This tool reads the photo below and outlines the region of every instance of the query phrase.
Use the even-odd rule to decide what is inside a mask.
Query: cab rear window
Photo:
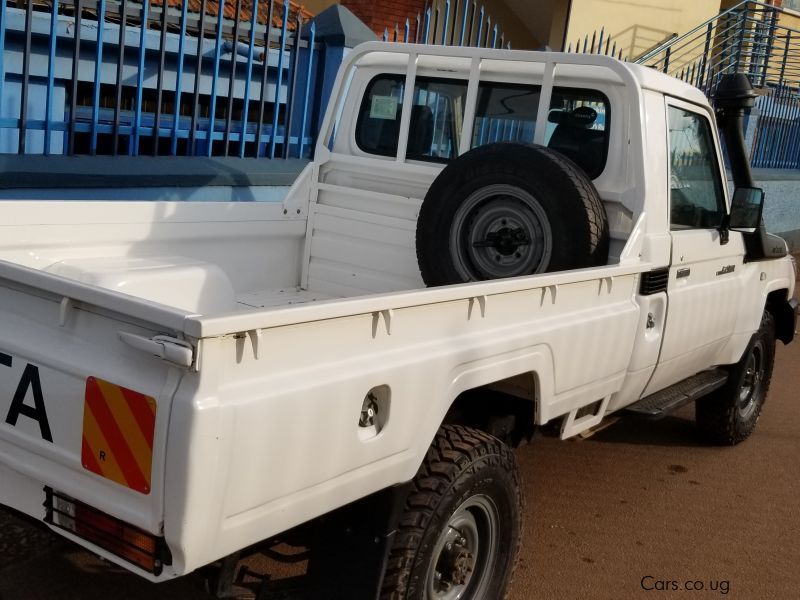
[[[460,80],[416,77],[411,113],[407,157],[411,159],[444,162],[457,156],[463,120],[467,83]],[[356,142],[361,151],[384,156],[395,156],[397,152],[404,97],[405,77],[398,75],[379,75],[371,81],[363,100],[356,127]]]
[[[610,113],[608,98],[599,91],[558,87],[553,90],[545,133],[545,145],[562,153],[582,167],[592,179],[600,176],[605,166],[608,149]],[[461,141],[467,85],[464,80],[417,77],[410,119],[407,158],[435,162],[447,162],[457,156]],[[541,86],[484,81],[479,84],[472,135],[469,146],[473,148],[490,143],[502,142],[533,143],[541,91]],[[403,108],[405,76],[397,74],[377,75],[369,82],[359,113],[355,133],[357,146],[364,152],[382,156],[396,156]]]

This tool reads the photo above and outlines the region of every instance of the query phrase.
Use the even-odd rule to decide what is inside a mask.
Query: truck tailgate
[[[46,487],[156,535],[161,533],[163,514],[163,481],[166,435],[171,399],[185,370],[137,350],[120,340],[120,331],[147,340],[156,335],[177,335],[174,331],[112,310],[113,302],[91,303],[77,293],[69,297],[53,291],[55,286],[37,287],[0,277],[0,502],[39,519],[45,515]]]

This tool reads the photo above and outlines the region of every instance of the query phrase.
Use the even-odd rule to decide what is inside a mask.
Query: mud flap
[[[383,490],[320,518],[313,531],[308,571],[310,598],[328,598],[332,600],[351,600],[355,598],[379,598],[388,555],[391,548],[410,488],[410,482]]]

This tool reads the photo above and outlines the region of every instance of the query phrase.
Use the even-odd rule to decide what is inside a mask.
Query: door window
[[[708,119],[704,116],[671,106],[668,110],[670,152],[670,210],[671,226],[672,230],[707,228],[720,227],[725,211],[724,195],[711,126]]]

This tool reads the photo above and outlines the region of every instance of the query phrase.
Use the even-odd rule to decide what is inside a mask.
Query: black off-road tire
[[[430,188],[421,207],[416,230],[417,258],[423,280],[429,286],[435,286],[604,265],[608,261],[609,231],[607,216],[594,184],[581,168],[562,154],[544,147],[511,143],[495,143],[474,149],[453,161],[441,172]]]
[[[728,368],[729,378],[723,387],[704,398],[699,399],[696,403],[696,422],[702,437],[709,442],[721,445],[735,445],[747,439],[752,433],[758,420],[769,389],[773,369],[775,348],[775,325],[773,315],[765,310],[758,330],[753,336],[740,361]]]
[[[460,582],[461,600],[499,600],[505,597],[512,578],[521,539],[522,499],[517,465],[512,450],[495,438],[479,430],[456,425],[444,425],[437,434],[413,483],[388,559],[380,597],[385,600],[430,600],[437,597],[428,593],[432,581],[448,583],[464,577],[466,572],[453,566],[473,559],[473,574]],[[472,536],[478,543],[462,545],[465,538],[471,536],[458,520],[467,505],[468,518],[471,504],[475,506],[475,522],[481,523],[483,509],[488,507],[497,521],[492,534]],[[448,536],[457,537],[454,548],[446,551]],[[476,550],[471,559],[466,559],[466,550]]]

